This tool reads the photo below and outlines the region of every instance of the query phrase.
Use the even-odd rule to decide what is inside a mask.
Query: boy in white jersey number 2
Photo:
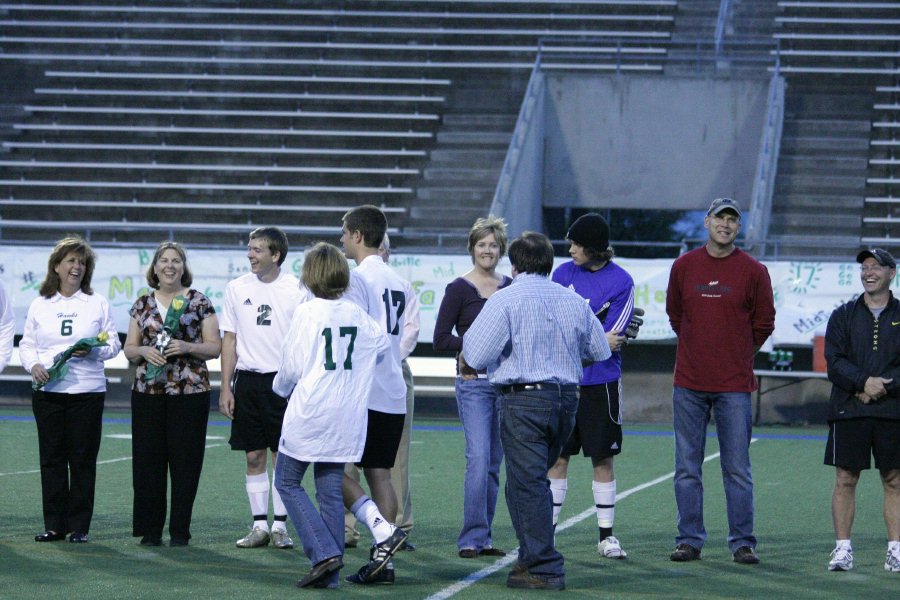
[[[266,457],[271,452],[273,472],[276,463],[279,439],[287,400],[271,391],[276,369],[281,360],[281,345],[295,310],[306,295],[295,276],[281,269],[288,251],[288,242],[283,230],[273,227],[261,227],[250,233],[247,256],[251,271],[229,282],[226,287],[220,326],[224,332],[221,360],[223,386],[220,393],[219,408],[224,415],[233,420],[229,443],[232,449],[246,453],[246,487],[253,523],[251,531],[236,542],[237,547],[250,548],[265,546],[272,542],[276,548],[287,549],[294,547],[286,529],[286,509],[276,489],[271,487],[274,520],[270,531],[268,520],[270,488]]]

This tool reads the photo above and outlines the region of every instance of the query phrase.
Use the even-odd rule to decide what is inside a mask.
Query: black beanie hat
[[[606,221],[601,215],[594,213],[589,213],[580,217],[571,225],[565,238],[585,248],[593,249],[598,252],[603,252],[607,250],[609,246],[609,227]]]

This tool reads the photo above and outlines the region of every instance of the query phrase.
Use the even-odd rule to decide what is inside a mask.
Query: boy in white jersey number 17
[[[344,214],[341,239],[346,256],[358,264],[351,274],[351,283],[345,297],[354,302],[383,327],[391,343],[390,354],[382,363],[368,398],[368,423],[364,453],[356,465],[362,469],[371,494],[371,500],[358,483],[349,477],[344,476],[343,491],[345,506],[372,531],[375,544],[371,552],[370,562],[347,580],[360,584],[393,583],[395,577],[390,559],[404,543],[407,534],[395,525],[398,509],[398,501],[391,477],[404,426],[406,409],[406,386],[402,374],[400,345],[405,329],[406,298],[403,281],[377,254],[387,229],[387,221],[383,212],[375,206],[365,205],[353,209]]]

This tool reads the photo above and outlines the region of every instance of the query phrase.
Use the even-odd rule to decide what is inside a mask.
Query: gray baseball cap
[[[711,203],[707,212],[707,216],[714,216],[725,210],[730,210],[736,213],[739,218],[742,218],[742,213],[736,201],[730,198],[721,197],[723,198],[717,198]]]

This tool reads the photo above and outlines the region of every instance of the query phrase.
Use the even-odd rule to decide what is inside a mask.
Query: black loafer
[[[670,560],[676,562],[687,562],[701,559],[701,550],[689,544],[682,543],[677,545],[675,549],[670,556]]]
[[[761,561],[751,546],[741,546],[734,552],[733,557],[734,562],[742,564],[757,564]]]
[[[473,548],[463,548],[458,551],[458,557],[466,559],[472,559],[478,557],[478,551]]]
[[[492,556],[501,557],[506,556],[506,552],[498,548],[490,547],[486,547],[481,550],[478,553],[479,556]]]
[[[88,534],[84,533],[75,532],[70,534],[68,540],[71,543],[86,543],[90,540]]]
[[[169,544],[170,547],[181,547],[189,545],[189,540],[184,538],[171,538]]]
[[[33,537],[36,542],[47,542],[60,541],[65,539],[65,534],[51,531],[45,531]]]
[[[308,587],[317,587],[317,584],[321,582],[329,576],[343,567],[342,556],[335,556],[324,560],[316,564],[307,575],[297,582],[297,587],[303,588]]]
[[[140,541],[140,545],[145,546],[161,546],[162,543],[161,536],[144,535]]]

